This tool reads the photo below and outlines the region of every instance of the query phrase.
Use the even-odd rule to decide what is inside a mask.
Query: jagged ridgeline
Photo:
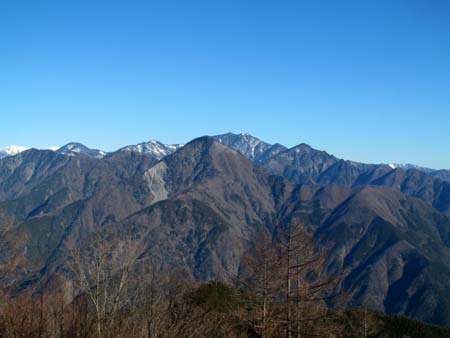
[[[132,241],[137,257],[133,271],[144,270],[151,256],[151,268],[160,271],[183,271],[184,278],[194,281],[223,280],[231,285],[236,284],[242,271],[242,258],[250,251],[263,233],[274,237],[295,220],[310,233],[314,241],[327,249],[327,262],[323,269],[339,277],[338,289],[347,293],[346,306],[361,306],[385,312],[402,314],[432,323],[450,326],[450,184],[447,170],[438,171],[410,166],[366,164],[342,160],[304,144],[289,149],[279,144],[271,145],[247,134],[227,134],[213,137],[202,137],[185,144],[168,145],[155,141],[128,147],[109,153],[72,143],[56,151],[31,149],[0,159],[0,255],[2,286],[14,296],[32,291],[36,294],[62,285],[67,299],[79,289],[73,267],[74,251],[95,257],[92,243],[108,242],[112,253],[127,247]],[[121,264],[120,255],[110,254],[109,261],[118,263],[110,269],[116,277]]]

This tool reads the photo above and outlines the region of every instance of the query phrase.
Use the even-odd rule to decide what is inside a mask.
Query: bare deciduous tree
[[[309,230],[299,220],[293,219],[278,236],[281,250],[282,262],[285,272],[285,288],[284,292],[286,300],[285,307],[286,318],[285,329],[287,338],[313,337],[321,331],[320,335],[324,337],[324,329],[329,335],[334,328],[333,321],[325,321],[330,312],[326,302],[337,295],[334,292],[337,280],[336,276],[330,276],[327,272],[327,255],[326,246],[317,244]]]
[[[96,318],[96,329],[99,337],[108,337],[113,327],[117,324],[116,321],[122,310],[134,303],[138,294],[138,290],[135,285],[131,285],[134,281],[131,277],[134,267],[142,251],[143,246],[140,240],[130,236],[124,240],[117,242],[109,241],[105,238],[95,236],[84,250],[70,248],[67,264],[74,277],[74,283],[81,293],[86,295],[93,307]]]
[[[272,241],[272,236],[264,232],[258,236],[252,249],[243,256],[240,282],[249,292],[252,312],[250,320],[251,324],[262,338],[267,338],[274,337],[277,331],[280,313],[279,299],[283,281],[282,275],[283,275],[280,256],[276,244]]]

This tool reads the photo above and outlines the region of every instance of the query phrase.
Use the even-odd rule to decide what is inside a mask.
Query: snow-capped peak
[[[0,159],[5,157],[14,156],[27,150],[31,148],[28,147],[12,145],[1,148],[0,149]],[[41,148],[41,150],[47,150],[56,151],[60,148],[59,147],[53,146],[46,148]]]
[[[260,157],[265,151],[271,147],[271,145],[262,141],[259,139],[247,133],[234,134],[232,133],[225,134],[214,136],[216,140],[240,152],[248,158],[254,160]]]
[[[177,150],[184,146],[184,144],[165,144],[160,142],[156,140],[150,140],[150,141],[142,143],[135,145],[130,145],[122,148],[118,151],[127,151],[153,155],[156,159],[161,159],[166,156],[171,154]]]
[[[16,155],[24,151],[29,149],[28,147],[12,145],[1,148],[0,147],[0,152],[1,152],[7,155],[12,156]]]
[[[59,153],[68,156],[76,156],[81,154],[84,155],[91,157],[100,159],[104,157],[106,154],[105,152],[97,149],[91,149],[80,143],[73,142],[67,144],[60,148],[56,150]]]

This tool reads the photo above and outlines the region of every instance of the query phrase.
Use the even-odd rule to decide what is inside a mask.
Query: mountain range
[[[119,246],[125,232],[140,233],[145,242],[144,252],[151,252],[161,270],[181,267],[193,278],[199,280],[220,279],[232,281],[239,273],[242,256],[263,231],[274,233],[295,218],[314,232],[317,243],[328,243],[329,251],[328,270],[343,275],[341,288],[351,291],[350,306],[362,305],[387,312],[404,314],[433,323],[450,325],[450,185],[448,171],[428,171],[421,168],[379,164],[367,164],[343,160],[304,144],[289,148],[277,144],[271,145],[248,134],[227,134],[210,137],[201,137],[182,145],[166,145],[156,141],[126,147],[110,153],[90,149],[74,142],[55,151],[31,149],[0,159],[0,264],[5,265],[16,257],[22,257],[12,276],[3,277],[4,282],[15,283],[17,293],[31,286],[50,287],[56,278],[71,280],[64,263],[68,244],[74,243],[81,248],[87,243],[86,239],[100,232],[107,232]]]
[[[295,152],[301,152],[302,147],[306,149],[310,148],[314,154],[321,152],[305,144],[300,144],[290,149],[278,143],[273,145],[265,142],[247,133],[236,134],[230,133],[220,135],[212,136],[219,141],[239,151],[249,159],[258,163],[268,162],[273,157],[279,153],[288,151]],[[165,144],[156,140],[149,141],[123,147],[117,151],[128,151],[151,154],[156,158],[160,159],[181,148],[185,144]],[[50,150],[56,151],[68,155],[78,153],[100,158],[106,155],[108,152],[96,149],[91,149],[81,143],[75,142],[71,142],[60,148],[51,146]],[[450,181],[450,170],[443,169],[439,170],[420,166],[413,164],[389,163],[388,166],[392,169],[401,169],[405,170],[414,169],[427,173],[444,180]],[[0,159],[9,156],[13,156],[30,148],[22,146],[16,146],[12,145],[0,149]],[[358,167],[363,164],[352,161],[348,162]],[[323,152],[327,156],[331,156],[324,152]]]

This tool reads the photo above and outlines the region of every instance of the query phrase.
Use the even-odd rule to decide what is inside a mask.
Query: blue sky
[[[110,150],[151,139],[167,142],[185,142],[197,136],[227,132],[248,132],[269,142],[279,142],[289,146],[304,142],[343,158],[369,162],[410,162],[438,168],[450,168],[450,19],[450,0],[282,1],[246,0],[200,1],[113,1],[72,1],[18,0],[0,2],[0,146],[12,144],[39,147],[59,145],[76,140],[89,146]]]

